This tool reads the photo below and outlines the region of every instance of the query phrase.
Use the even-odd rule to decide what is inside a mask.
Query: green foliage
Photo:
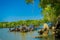
[[[42,22],[41,21],[43,20],[19,20],[21,21],[13,22],[0,22],[0,28],[6,28],[15,27],[19,26],[23,24],[29,26],[31,24],[32,24],[36,26],[38,25],[39,26]]]
[[[33,0],[25,0],[27,4],[32,3],[35,1]]]
[[[44,9],[42,13],[43,13],[44,17],[44,19],[45,19],[51,22],[56,21],[55,9],[53,8],[49,5],[48,4],[46,8],[44,8]]]
[[[40,1],[40,5],[43,9],[43,13],[44,17],[45,18],[51,22],[55,22],[57,18],[60,14],[60,1],[58,0],[42,0]]]

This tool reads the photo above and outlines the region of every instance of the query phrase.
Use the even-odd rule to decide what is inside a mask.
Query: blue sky
[[[38,8],[38,4],[39,0],[35,0],[35,3],[33,4],[29,4],[27,5],[25,1],[26,0],[0,0],[0,22],[4,22],[8,21],[8,22],[21,20],[29,20],[33,19],[36,20],[37,19],[41,19],[42,18],[42,14],[41,13],[42,9],[40,8]]]

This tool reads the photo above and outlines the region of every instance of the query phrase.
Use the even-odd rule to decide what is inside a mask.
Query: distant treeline
[[[44,23],[45,22],[47,22],[47,20],[19,20],[21,21],[11,22],[0,22],[0,28],[6,28],[19,26],[23,24],[27,26],[29,26],[31,24],[35,25],[33,26],[38,26]]]

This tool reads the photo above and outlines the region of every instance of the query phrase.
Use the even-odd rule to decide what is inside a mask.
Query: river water
[[[47,37],[50,39],[38,38],[34,38],[34,36],[38,36],[38,34],[39,36],[38,31],[29,32],[25,33],[17,32],[9,32],[9,29],[7,28],[0,28],[0,40],[54,40],[53,36]]]

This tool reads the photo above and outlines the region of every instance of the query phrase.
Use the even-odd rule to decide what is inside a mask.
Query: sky
[[[37,20],[42,19],[42,13],[41,15],[42,8],[38,8],[38,4],[39,0],[35,0],[34,4],[26,4],[25,0],[0,0],[0,22],[9,22],[22,20]]]

